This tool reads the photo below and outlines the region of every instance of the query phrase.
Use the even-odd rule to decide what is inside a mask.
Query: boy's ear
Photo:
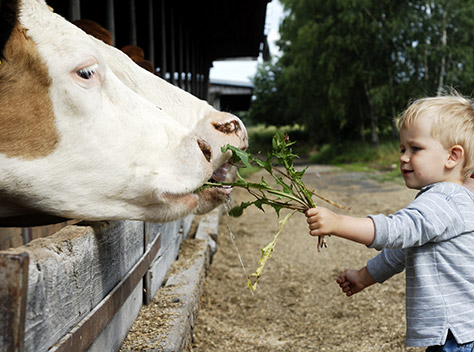
[[[464,157],[464,148],[459,145],[455,145],[450,148],[450,153],[445,165],[448,169],[451,169],[455,167],[461,162],[463,161]]]

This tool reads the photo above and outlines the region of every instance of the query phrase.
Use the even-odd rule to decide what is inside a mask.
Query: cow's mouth
[[[198,190],[195,193],[198,199],[198,203],[194,213],[199,215],[207,213],[221,204],[229,200],[232,191],[232,187],[228,185],[221,185],[221,183],[228,183],[233,180],[233,178],[235,167],[229,163],[225,163],[216,170],[215,170],[211,177],[205,185],[205,187]],[[209,184],[217,184],[214,186],[209,187]]]
[[[230,176],[230,171],[233,166],[228,162],[227,162],[222,165],[216,170],[215,170],[210,179],[208,182],[215,183],[221,183],[228,182],[229,174]],[[212,188],[216,190],[216,191],[226,195],[229,195],[232,191],[232,186],[224,185],[221,186],[217,186]]]

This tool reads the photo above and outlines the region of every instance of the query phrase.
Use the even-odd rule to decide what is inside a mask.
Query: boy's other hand
[[[352,295],[361,291],[376,282],[367,270],[367,266],[359,270],[349,269],[344,271],[336,280],[342,290],[348,297]]]

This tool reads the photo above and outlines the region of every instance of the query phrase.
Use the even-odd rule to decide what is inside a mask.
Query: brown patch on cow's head
[[[49,95],[50,80],[47,67],[41,58],[33,41],[28,37],[25,29],[18,25],[13,30],[5,46],[0,68],[0,153],[10,157],[17,157],[25,159],[32,159],[44,157],[51,153],[55,148],[59,138],[56,128],[52,105]]]

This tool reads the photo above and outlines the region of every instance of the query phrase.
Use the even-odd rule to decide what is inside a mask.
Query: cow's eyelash
[[[96,74],[99,68],[98,64],[93,64],[93,65],[86,67],[76,71],[77,75],[82,78],[87,80],[89,79]]]

